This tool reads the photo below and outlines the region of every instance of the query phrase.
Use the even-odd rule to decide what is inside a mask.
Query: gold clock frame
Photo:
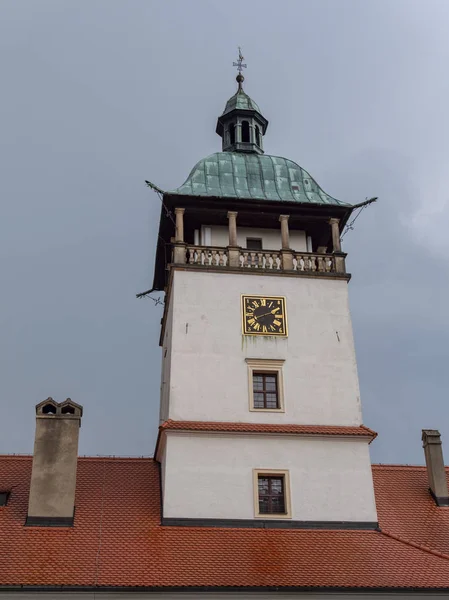
[[[284,296],[259,295],[251,294],[241,294],[241,307],[242,329],[243,336],[259,336],[282,337],[288,337],[288,327],[287,314],[286,297]],[[284,325],[284,333],[274,332],[265,332],[247,331],[246,326],[246,320],[245,299],[252,299],[260,301],[261,299],[281,301],[284,318],[283,317]]]

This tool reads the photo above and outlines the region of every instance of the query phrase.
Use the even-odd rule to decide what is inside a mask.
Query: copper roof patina
[[[224,115],[234,110],[253,110],[261,113],[259,106],[240,88],[227,102],[224,112],[222,114]]]
[[[184,184],[168,193],[172,194],[213,197],[241,198],[327,205],[352,206],[327,194],[305,170],[293,161],[280,157],[247,153],[225,152],[217,152],[199,161],[192,170]]]

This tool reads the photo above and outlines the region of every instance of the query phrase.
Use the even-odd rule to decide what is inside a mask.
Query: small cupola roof
[[[242,87],[239,87],[238,91],[227,101],[226,106],[221,116],[223,116],[229,113],[234,110],[248,110],[255,111],[261,114],[260,108],[254,100],[244,92]]]

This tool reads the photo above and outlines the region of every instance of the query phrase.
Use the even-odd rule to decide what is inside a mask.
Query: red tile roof
[[[280,424],[271,424],[232,422],[213,422],[191,421],[179,421],[167,420],[160,426],[160,430],[173,430],[194,431],[219,432],[266,433],[316,435],[341,435],[369,437],[373,440],[378,434],[364,425],[358,426],[338,426],[316,425]]]
[[[449,558],[449,507],[438,507],[430,498],[426,466],[386,465],[373,465],[373,472],[379,521],[382,525],[382,530],[390,532],[425,548],[444,554]],[[449,484],[449,470],[446,471]]]
[[[75,526],[66,528],[25,527],[32,457],[2,456],[0,460],[0,488],[12,491],[8,505],[0,508],[0,584],[4,586],[149,587],[280,587],[353,588],[449,588],[449,508],[437,508],[428,493],[425,470],[420,467],[373,467],[381,531],[249,529],[201,527],[169,527],[160,525],[159,465],[151,459],[99,458],[79,458]]]

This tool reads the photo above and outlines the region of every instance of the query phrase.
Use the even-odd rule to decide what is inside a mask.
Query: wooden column
[[[280,215],[279,220],[281,224],[281,241],[282,249],[287,251],[290,247],[289,238],[289,229],[288,225],[289,215]]]
[[[176,226],[175,241],[178,242],[184,242],[184,228],[183,217],[185,210],[184,208],[175,208],[176,222]]]
[[[238,213],[234,211],[229,211],[227,214],[228,219],[229,231],[228,261],[229,267],[240,267],[240,249],[238,248],[237,235],[237,228],[236,219]]]
[[[227,213],[229,228],[229,247],[237,247],[237,231],[236,218],[238,213],[234,211],[230,211]]]
[[[175,208],[176,227],[175,230],[175,239],[173,257],[173,262],[176,264],[186,264],[186,246],[184,242],[184,223],[183,218],[185,210],[184,208]]]
[[[339,218],[330,218],[329,222],[331,226],[333,251],[334,257],[335,271],[339,273],[346,273],[345,260],[346,255],[341,251],[341,246],[339,224]]]
[[[281,245],[282,267],[285,270],[289,270],[293,269],[293,255],[290,250],[289,233],[289,227],[288,225],[289,215],[280,215],[279,220],[281,224]]]
[[[331,226],[332,236],[333,248],[333,252],[341,252],[340,232],[339,229],[339,219],[335,218],[330,218],[329,222]]]

